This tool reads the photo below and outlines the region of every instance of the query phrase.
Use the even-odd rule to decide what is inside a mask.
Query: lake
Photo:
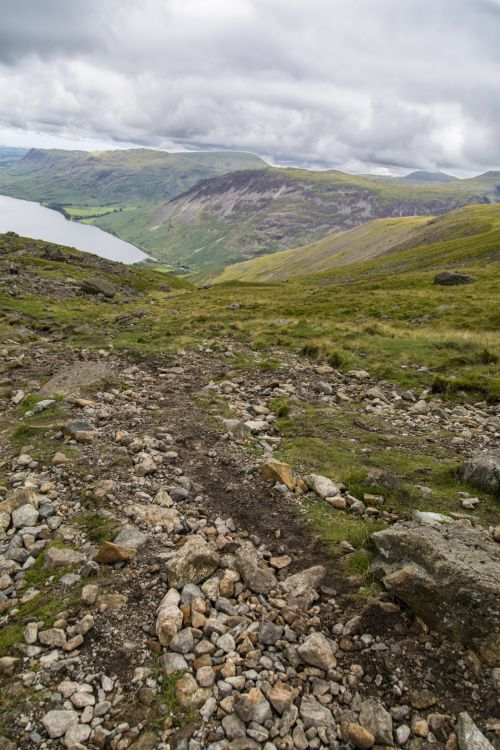
[[[0,195],[0,233],[12,231],[22,236],[72,247],[85,252],[89,252],[107,259],[128,264],[136,263],[149,257],[135,246],[120,239],[94,226],[68,220],[58,211],[46,208],[37,203]]]

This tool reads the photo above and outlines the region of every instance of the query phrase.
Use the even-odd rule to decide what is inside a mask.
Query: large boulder
[[[335,667],[337,663],[330,643],[323,633],[315,632],[308,636],[304,642],[297,649],[298,653],[304,662],[307,664],[320,669],[326,671]]]
[[[326,574],[326,569],[321,565],[317,565],[304,570],[289,576],[286,579],[282,584],[282,587],[287,594],[294,598],[301,597],[312,594],[312,601],[317,597],[316,590],[319,588]]]
[[[219,563],[219,555],[213,545],[209,543],[200,535],[187,536],[186,542],[173,557],[167,561],[166,566],[169,585],[177,589],[181,589],[188,583],[200,584],[208,578],[217,570]]]
[[[376,533],[371,537],[379,553],[374,565],[374,571],[380,574],[387,590],[403,601],[433,629],[476,649],[487,663],[494,665],[500,663],[500,548],[485,530],[458,523],[447,525],[424,525],[413,522],[405,522]]]
[[[112,298],[118,291],[116,286],[110,282],[104,279],[95,277],[90,277],[81,281],[80,287],[83,292],[90,294],[100,294],[108,298]]]
[[[471,277],[465,274],[461,273],[453,272],[449,272],[445,271],[437,274],[434,279],[434,284],[439,285],[451,286],[467,284],[471,283],[472,281]]]
[[[340,490],[331,479],[321,475],[313,474],[305,475],[304,479],[309,488],[319,497],[323,499],[331,497],[335,497],[340,494]]]
[[[460,466],[459,471],[460,477],[465,481],[485,491],[500,495],[500,452],[491,452],[466,461]]]

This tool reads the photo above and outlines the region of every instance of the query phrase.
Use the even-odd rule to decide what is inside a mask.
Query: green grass
[[[374,377],[417,389],[433,387],[447,394],[465,389],[470,400],[499,398],[500,318],[498,311],[498,263],[477,263],[473,252],[461,245],[462,262],[476,280],[466,287],[440,287],[433,284],[435,269],[425,267],[430,258],[420,251],[423,269],[401,267],[401,253],[339,270],[327,277],[274,284],[224,284],[211,289],[195,290],[183,280],[147,269],[106,266],[105,277],[128,291],[128,296],[119,295],[108,303],[98,303],[94,298],[76,297],[61,303],[32,295],[21,299],[6,296],[0,300],[0,314],[18,316],[40,336],[52,332],[62,333],[70,346],[104,349],[111,341],[115,350],[132,356],[161,355],[198,345],[203,339],[220,352],[232,339],[256,354],[242,353],[226,360],[229,368],[245,370],[259,366],[270,372],[280,367],[279,351],[290,350],[343,370],[366,368]],[[78,279],[92,272],[92,256],[68,252],[66,262],[51,262],[41,257],[44,243],[31,243],[29,254],[15,258],[18,264],[41,276],[62,280],[70,276]],[[236,310],[228,309],[235,302],[241,306]],[[417,371],[424,365],[430,372]],[[414,258],[411,250],[402,254]]]
[[[307,517],[313,531],[320,537],[328,543],[333,556],[339,556],[339,544],[343,541],[347,541],[357,549],[363,548],[372,533],[385,527],[384,523],[363,520],[343,511],[333,509],[324,502],[317,500],[309,500],[307,504]]]
[[[457,478],[457,456],[449,447],[449,434],[435,431],[427,437],[416,434],[400,438],[391,433],[380,418],[367,415],[354,405],[337,407],[334,411],[308,404],[301,410],[295,409],[290,416],[280,419],[278,424],[284,439],[277,456],[303,473],[320,473],[345,484],[354,495],[362,499],[364,493],[381,494],[386,499],[382,509],[396,512],[402,517],[411,517],[413,510],[429,510],[440,512],[460,511],[457,492],[464,491],[478,492]],[[498,502],[479,492],[482,501],[476,513],[487,523],[495,523],[500,509]],[[366,481],[369,473],[376,468],[391,473],[397,480],[397,486],[392,489],[374,486]],[[422,496],[416,488],[420,484],[434,490],[430,501]],[[340,512],[328,508],[324,510],[335,518]],[[370,429],[360,428],[360,418]]]
[[[58,614],[63,611],[77,605],[80,600],[81,586],[74,586],[69,589],[60,587],[59,581],[66,573],[73,572],[73,567],[59,568],[55,570],[44,570],[43,565],[48,546],[38,556],[33,566],[26,571],[22,592],[34,588],[41,591],[39,595],[28,601],[17,606],[18,611],[9,623],[0,628],[0,656],[12,655],[15,644],[23,641],[23,633],[24,625],[29,621],[38,620],[43,621],[45,627],[51,627]],[[66,547],[62,542],[52,542],[50,546]]]
[[[100,544],[105,541],[111,541],[118,533],[120,529],[120,524],[114,519],[101,516],[94,511],[89,511],[78,515],[72,521],[85,531],[86,536],[91,542]]]

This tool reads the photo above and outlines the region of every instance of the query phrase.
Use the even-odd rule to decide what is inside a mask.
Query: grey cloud
[[[500,2],[494,0],[308,0],[100,0],[20,0],[3,11],[0,32],[0,126],[163,147],[236,148],[255,151],[276,162],[364,170],[379,166],[441,168],[478,172],[500,165],[500,140],[497,135],[500,108]]]

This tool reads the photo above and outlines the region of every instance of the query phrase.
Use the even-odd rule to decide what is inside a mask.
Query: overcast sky
[[[134,144],[175,150],[229,148],[256,152],[273,163],[339,168],[357,172],[403,172],[413,168],[440,169],[464,176],[500,167],[500,0],[14,0],[0,0],[0,144],[96,148]]]

